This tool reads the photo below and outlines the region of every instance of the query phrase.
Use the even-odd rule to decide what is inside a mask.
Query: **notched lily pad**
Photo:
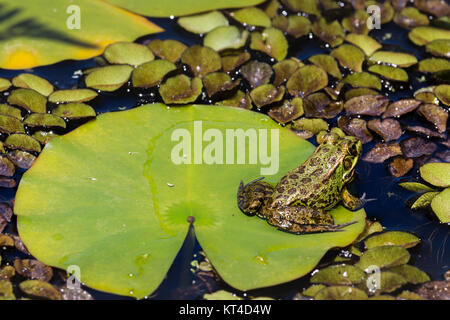
[[[216,28],[210,32],[204,37],[204,41],[203,43],[205,47],[209,47],[219,52],[220,51],[231,49],[237,49],[241,48],[246,44],[249,34],[247,30],[241,31],[235,26],[223,26]]]
[[[257,61],[250,61],[243,66],[240,70],[241,75],[248,81],[251,87],[255,88],[261,85],[269,83],[270,80],[273,74],[273,71],[270,65],[266,63]]]
[[[299,68],[303,66],[303,63],[299,60],[295,58],[291,58],[279,62],[272,66],[275,73],[274,86],[278,86],[286,82],[298,69]]]
[[[370,56],[376,51],[382,48],[382,47],[383,46],[370,36],[362,34],[350,33],[345,38],[346,41],[351,43],[359,48],[364,52],[366,56]]]
[[[437,98],[444,104],[448,106],[450,106],[450,85],[440,85],[436,87],[435,86],[434,92]]]
[[[315,300],[366,300],[368,297],[366,293],[362,290],[354,287],[348,286],[329,286],[331,287],[326,287],[319,291],[314,297]]]
[[[154,60],[154,56],[151,50],[147,46],[136,43],[128,42],[116,42],[106,47],[103,55],[107,61],[111,64],[126,64],[134,66],[137,66],[150,61]]]
[[[195,76],[200,77],[207,75],[206,74],[220,70],[222,66],[221,59],[218,53],[212,49],[208,47],[204,47],[199,45],[194,45],[185,50],[182,56],[181,60],[183,63],[188,65]]]
[[[159,39],[155,39],[150,42],[148,46],[153,53],[160,58],[174,63],[180,60],[183,53],[188,48],[186,45],[179,41],[171,39],[163,40]]]
[[[351,74],[344,78],[344,82],[349,84],[354,87],[361,87],[372,88],[377,90],[381,90],[381,83],[378,77],[369,73],[365,72],[358,72]]]
[[[285,94],[285,90],[283,86],[279,87],[278,88],[271,84],[265,84],[253,89],[250,93],[252,100],[258,108],[260,108],[274,103],[282,100]]]
[[[387,65],[379,64],[369,66],[368,71],[379,75],[388,80],[400,82],[408,82],[409,78],[408,73],[404,70],[403,69]]]
[[[94,109],[90,106],[86,104],[82,103],[69,103],[65,104],[58,105],[55,109],[53,109],[51,113],[59,117],[70,119],[79,119],[84,118],[95,117],[96,113]]]
[[[284,100],[282,105],[273,107],[268,111],[268,115],[273,119],[279,123],[284,124],[294,120],[298,118],[304,114],[303,104],[303,100],[300,98],[295,98],[290,101],[288,100]]]
[[[434,212],[439,219],[442,223],[450,223],[450,188],[446,188],[446,189],[437,195],[432,199],[431,206]]]
[[[448,116],[448,112],[444,109],[443,108],[433,104],[424,104],[418,109],[418,113],[423,116],[437,128],[438,132],[443,133],[446,131],[447,125]]]
[[[291,95],[298,97],[304,97],[314,92],[322,89],[327,86],[328,82],[328,77],[326,73],[323,69],[313,65],[306,65],[297,70],[289,79],[286,85],[288,90]]]
[[[58,90],[52,93],[49,97],[49,101],[53,103],[79,102],[86,102],[92,100],[98,96],[98,93],[90,89],[70,89],[66,90]]]
[[[342,79],[342,75],[340,70],[336,61],[332,56],[324,54],[319,54],[317,55],[311,56],[311,57],[307,59],[312,63],[326,71],[329,74],[334,77],[338,79]]]
[[[364,115],[377,116],[382,114],[386,109],[390,101],[383,95],[366,95],[364,96],[358,96],[351,99],[345,102],[344,107],[346,111],[347,115]]]
[[[383,119],[393,117],[399,117],[410,112],[415,110],[422,102],[418,100],[414,99],[402,99],[397,101],[390,104],[389,105],[386,110],[383,114],[382,117]]]
[[[406,157],[411,158],[415,158],[419,157],[423,155],[431,155],[436,151],[437,147],[435,143],[426,140],[420,137],[416,137],[412,138],[409,138],[401,141],[400,145],[403,152]]]
[[[362,270],[352,265],[347,265],[334,265],[321,269],[316,273],[314,273],[310,280],[312,284],[313,283],[317,283],[329,285],[348,285],[359,284],[364,280],[365,274]]]
[[[46,97],[42,95],[36,91],[31,89],[25,89],[21,88],[19,89],[13,90],[7,99],[8,103],[12,105],[16,105],[21,107],[32,112],[42,112],[40,113],[46,112],[46,105],[47,101]]]
[[[364,52],[360,49],[352,45],[344,44],[333,50],[330,54],[338,60],[342,67],[343,67],[356,72],[362,72],[362,65],[365,59]]]
[[[402,134],[402,130],[399,122],[393,119],[379,120],[381,119],[373,119],[368,122],[368,128],[379,135],[386,143],[393,140],[397,140]]]
[[[246,51],[239,54],[229,55],[222,57],[222,68],[224,72],[228,72],[232,71],[236,69],[251,59],[251,55],[247,52]]]
[[[38,280],[46,282],[50,281],[53,276],[53,272],[52,268],[35,259],[14,259],[14,267],[17,273],[24,277],[29,278],[33,280]]]
[[[31,127],[55,127],[66,128],[66,122],[61,118],[60,117],[53,114],[43,113],[34,113],[30,115],[24,120],[24,124]]]
[[[420,243],[420,239],[416,236],[408,232],[398,231],[388,231],[382,233],[376,234],[366,239],[364,242],[366,249],[370,249],[375,247],[386,246],[401,246],[405,248],[411,248],[415,246]]]
[[[152,87],[159,85],[163,80],[166,75],[170,72],[176,70],[176,66],[172,62],[161,59],[151,61],[143,64],[139,66],[133,71],[131,79],[134,87],[141,87],[145,88]]]
[[[373,136],[367,128],[367,124],[365,120],[358,118],[354,118],[350,119],[350,118],[345,116],[341,116],[338,120],[338,126],[344,131],[348,134],[354,136],[358,137],[363,143],[367,143],[373,140]]]
[[[409,261],[410,255],[408,251],[404,247],[400,246],[380,246],[369,249],[361,256],[359,261],[356,264],[356,266],[363,270],[367,270],[370,266],[376,266],[381,269],[389,268],[405,264]]]
[[[401,275],[397,273],[391,272],[390,270],[388,271],[384,271],[380,272],[380,279],[379,288],[376,288],[373,293],[377,294],[382,293],[386,293],[384,292],[390,293],[400,288],[406,284],[407,284],[407,280]]]
[[[245,26],[250,25],[250,26],[267,27],[271,27],[271,21],[269,16],[262,10],[257,7],[249,7],[245,8],[230,12],[230,16],[241,23]]]
[[[443,187],[445,188],[450,186],[450,163],[430,163],[423,165],[420,169],[420,174],[423,179],[427,182],[435,186],[439,187]]]
[[[386,160],[393,157],[398,156],[403,154],[400,145],[396,143],[386,144],[378,143],[371,149],[366,153],[362,159],[364,161],[374,163],[382,163]]]
[[[37,280],[27,280],[20,283],[19,286],[20,290],[26,294],[33,297],[46,299],[53,300],[61,300],[61,295],[55,287],[48,283],[43,281]]]
[[[39,142],[30,136],[25,134],[10,134],[5,141],[5,144],[8,148],[13,149],[17,149],[26,151],[30,151],[39,153],[41,151],[41,147]]]
[[[32,89],[36,91],[44,96],[49,96],[53,92],[54,88],[52,84],[47,80],[43,78],[33,74],[27,73],[23,73],[18,75],[12,79],[12,83],[15,87]]]
[[[312,33],[323,41],[330,44],[332,47],[336,47],[342,44],[344,40],[345,33],[340,23],[336,20],[329,22],[327,22],[325,18],[321,18],[314,22],[312,28]]]
[[[195,101],[201,93],[203,87],[201,78],[196,77],[191,79],[185,75],[178,75],[168,79],[165,83],[160,86],[159,91],[160,94],[165,103],[170,104],[185,104],[190,103]]]
[[[227,74],[222,72],[215,72],[207,75],[203,78],[203,83],[206,89],[208,96],[211,97],[218,93],[228,91],[233,89],[240,84],[240,80],[232,81],[231,77]]]
[[[407,159],[403,157],[397,157],[390,162],[388,166],[388,170],[392,176],[397,177],[401,177],[403,176],[410,171],[413,167],[414,163],[412,159]]]
[[[227,19],[221,12],[217,11],[211,11],[209,12],[191,16],[182,17],[178,19],[178,24],[186,30],[190,32],[200,34],[204,34],[209,32],[218,27],[223,26],[228,26],[229,23]]]
[[[97,68],[93,71],[88,74],[85,79],[86,86],[92,88],[103,91],[109,92],[114,91],[118,89],[128,82],[132,71],[133,71],[133,67],[126,65],[111,65]]]
[[[286,57],[288,49],[288,43],[283,33],[277,28],[270,27],[265,29],[262,33],[256,32],[251,32],[251,41],[250,48],[254,50],[261,51],[279,61],[283,60]]]
[[[319,118],[332,119],[336,117],[343,109],[343,105],[342,101],[331,101],[328,96],[324,93],[320,92],[316,92],[308,96],[304,100],[304,108],[306,117],[315,118]]]

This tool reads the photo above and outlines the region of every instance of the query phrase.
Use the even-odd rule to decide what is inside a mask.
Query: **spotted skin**
[[[350,136],[342,138],[330,133],[303,164],[287,173],[274,187],[270,184],[259,179],[245,185],[241,182],[238,192],[238,206],[246,215],[255,215],[266,220],[270,224],[284,231],[299,234],[319,232],[329,232],[338,231],[349,224],[335,225],[332,217],[327,211],[342,202],[344,206],[352,210],[356,209],[360,204],[359,199],[351,195],[345,187],[352,180],[356,165],[362,153],[362,145],[359,139]]]

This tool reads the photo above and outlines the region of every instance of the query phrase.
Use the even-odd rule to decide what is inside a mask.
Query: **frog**
[[[364,206],[364,196],[359,198],[351,194],[348,190],[348,186],[353,180],[355,176],[355,169],[362,153],[362,142],[356,137],[336,134],[331,132],[322,135],[320,143],[309,158],[300,165],[283,176],[275,186],[259,178],[245,185],[242,180],[238,188],[237,201],[239,209],[248,216],[257,216],[265,220],[271,225],[283,231],[295,234],[301,234],[343,231],[343,228],[356,222],[352,222],[341,224],[334,224],[334,219],[328,211],[340,203],[349,210],[356,210]]]

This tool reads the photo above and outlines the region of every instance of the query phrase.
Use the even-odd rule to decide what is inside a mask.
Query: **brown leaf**
[[[348,115],[367,115],[376,116],[380,115],[385,111],[389,101],[385,96],[381,95],[362,95],[364,96],[359,96],[352,98],[345,103],[344,107]]]
[[[389,163],[388,169],[392,176],[396,177],[400,177],[404,175],[412,169],[414,163],[412,159],[407,159],[403,157],[397,157]]]
[[[382,116],[383,119],[391,117],[398,117],[405,114],[410,112],[416,109],[422,102],[418,100],[414,99],[403,99],[392,103],[387,107],[387,109]]]
[[[270,65],[266,63],[257,61],[252,61],[241,67],[240,72],[243,77],[248,81],[251,87],[255,88],[261,85],[268,83],[273,74],[273,71]]]
[[[12,209],[11,208],[8,203],[2,202],[0,204],[0,232],[2,232],[6,226],[11,220],[13,213]]]
[[[437,153],[436,152],[436,156],[443,160],[445,162],[450,162],[450,150],[444,150],[444,151]]]
[[[420,126],[408,126],[406,129],[406,130],[417,133],[426,137],[438,138],[442,138],[442,139],[446,137],[446,135],[424,127]]]
[[[26,247],[19,236],[17,235],[11,235],[13,234],[9,235],[14,239],[14,245],[16,249],[25,254],[30,255],[32,255],[31,254]]]
[[[331,119],[336,117],[343,109],[343,105],[342,101],[338,101],[334,102],[329,99],[328,95],[319,91],[318,93],[314,93],[310,95],[304,99],[304,109],[306,117]]]
[[[448,114],[445,109],[441,107],[434,104],[426,104],[422,106],[418,109],[418,113],[425,117],[428,121],[434,124],[440,133],[442,133],[446,131],[446,126],[448,118]]]
[[[370,132],[367,128],[367,125],[365,120],[357,118],[350,119],[349,117],[343,116],[338,119],[338,126],[345,132],[349,135],[356,136],[364,143],[370,142],[374,138]]]
[[[393,119],[387,119],[382,121],[378,119],[373,119],[368,122],[368,128],[376,133],[383,138],[384,141],[387,142],[398,139],[402,134],[402,130],[399,122]]]
[[[430,155],[436,151],[437,147],[435,143],[431,142],[419,137],[415,137],[404,140],[400,143],[402,150],[406,157],[410,158],[414,158],[419,157],[423,155]]]
[[[13,163],[7,158],[3,156],[0,156],[0,175],[10,177],[14,175],[15,171],[15,167]]]
[[[418,288],[417,293],[421,296],[426,299],[435,300],[450,300],[450,281],[430,281],[423,284]]]
[[[368,151],[362,159],[367,162],[376,163],[382,163],[386,160],[395,156],[402,155],[402,151],[399,144],[397,143],[389,144],[385,144],[377,143],[372,149]]]
[[[37,260],[31,259],[16,259],[14,262],[14,266],[18,274],[22,275],[24,277],[28,278],[42,281],[47,282],[53,277],[53,273],[52,268],[48,266]]]
[[[12,178],[0,177],[0,187],[9,188],[14,188],[16,185],[16,181],[13,179]]]

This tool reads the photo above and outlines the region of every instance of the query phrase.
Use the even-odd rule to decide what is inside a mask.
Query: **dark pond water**
[[[401,230],[413,232],[422,239],[422,243],[411,251],[413,264],[426,272],[435,280],[442,279],[442,275],[450,267],[450,243],[448,239],[450,230],[448,226],[440,224],[431,212],[422,211],[412,212],[405,204],[413,194],[397,186],[399,181],[418,179],[417,166],[406,176],[399,179],[391,176],[383,164],[371,164],[360,161],[357,169],[358,177],[352,186],[352,193],[361,195],[364,191],[367,197],[378,200],[367,203],[365,209],[370,219],[380,221],[387,230]],[[195,287],[199,282],[190,270],[190,264],[194,256],[199,254],[201,248],[195,238],[195,232],[191,230],[165,279],[156,292],[152,295],[152,299],[195,299],[201,297],[206,289],[203,285]],[[60,88],[65,89],[80,85],[77,71],[97,65],[95,59],[79,61],[66,61],[50,66],[35,68],[31,72],[46,78]],[[140,96],[124,89],[114,93],[100,95],[92,105],[98,113],[122,110],[153,101],[149,96]],[[424,50],[414,46],[409,42],[406,31],[391,23],[371,33],[378,41],[394,50],[397,48],[414,54],[419,60],[426,56]],[[152,21],[164,28],[166,32],[139,39],[143,41],[155,38],[165,39],[169,38],[179,40],[189,45],[201,42],[201,38],[186,32],[178,27],[175,22],[169,19],[152,19]],[[296,41],[291,41],[290,54],[304,60],[312,55],[332,51],[317,40],[303,38]],[[255,291],[245,294],[270,296],[277,298],[288,298],[305,287],[307,279],[302,279],[287,284]],[[395,92],[384,90],[392,101],[411,96],[416,89],[433,84],[431,78],[424,81],[417,80],[423,75],[411,73],[412,82],[404,88],[396,88]],[[11,201],[15,195],[15,189],[1,188],[0,193],[0,201]],[[97,299],[125,299],[123,297],[87,289]],[[0,77],[11,78],[22,71],[0,70]],[[220,282],[213,282],[210,289],[223,289],[233,291],[233,289]],[[414,124],[419,121],[413,115],[400,120],[404,124]],[[10,251],[4,258],[11,261],[19,254]],[[376,141],[364,145],[365,151],[373,147]],[[19,171],[15,177],[19,179],[23,171]],[[402,139],[407,138],[409,134],[404,134]]]

